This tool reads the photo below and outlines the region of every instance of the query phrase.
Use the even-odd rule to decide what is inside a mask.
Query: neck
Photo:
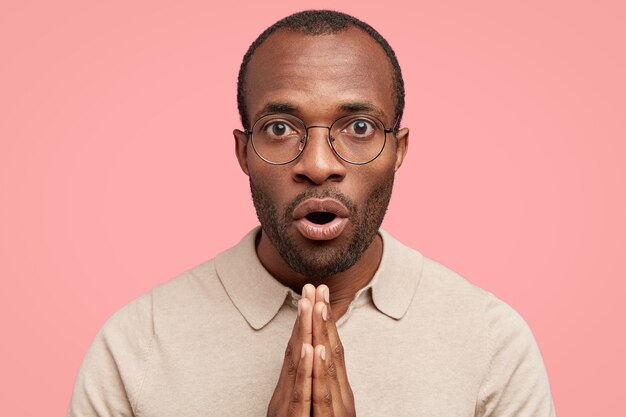
[[[324,278],[316,279],[294,272],[283,259],[265,234],[261,230],[260,237],[257,241],[257,254],[263,266],[273,277],[284,285],[289,287],[297,293],[301,292],[303,286],[308,283],[317,286],[324,284],[329,287],[331,308],[335,320],[342,316],[347,310],[356,293],[370,282],[379,265],[382,255],[383,246],[381,237],[377,234],[370,245],[355,264],[347,270]]]

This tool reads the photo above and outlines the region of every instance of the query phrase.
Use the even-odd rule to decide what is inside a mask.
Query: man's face
[[[304,152],[294,161],[285,165],[272,165],[258,158],[244,132],[235,131],[238,158],[243,171],[249,175],[253,200],[263,231],[262,239],[268,239],[277,252],[292,270],[308,277],[323,278],[345,270],[354,265],[375,238],[390,199],[395,171],[399,168],[406,150],[408,130],[402,129],[396,135],[388,133],[385,148],[378,158],[366,165],[354,165],[341,160],[328,145],[328,129],[312,128]],[[313,36],[281,30],[271,36],[258,48],[249,64],[245,84],[248,116],[252,123],[267,114],[280,110],[298,117],[309,126],[330,126],[337,118],[355,113],[375,116],[389,128],[395,124],[395,98],[391,64],[381,47],[361,30],[353,28],[336,34]]]

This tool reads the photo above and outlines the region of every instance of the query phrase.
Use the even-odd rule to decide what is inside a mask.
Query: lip
[[[297,229],[304,237],[310,240],[322,241],[326,241],[334,239],[340,236],[348,223],[350,212],[344,204],[337,200],[330,198],[320,199],[312,198],[304,201],[295,208],[292,215]],[[323,224],[313,223],[305,217],[313,212],[325,212],[334,214],[336,217],[330,222]]]
[[[339,218],[349,218],[350,212],[345,205],[336,199],[328,198],[322,199],[314,198],[310,198],[299,204],[294,210],[292,215],[294,220],[299,220],[311,213],[316,212],[327,212],[335,214]]]
[[[295,222],[297,230],[307,239],[319,241],[329,241],[340,236],[348,222],[348,218],[344,217],[336,217],[331,222],[324,224],[317,224],[310,221],[305,217],[303,217]]]

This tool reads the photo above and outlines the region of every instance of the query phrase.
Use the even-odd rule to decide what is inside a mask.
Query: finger
[[[316,300],[316,287],[311,284],[308,283],[303,286],[302,293],[302,298],[307,298],[311,303],[311,305],[314,305]]]
[[[339,336],[335,321],[334,320],[330,303],[330,294],[327,285],[320,285],[316,290],[316,300],[323,300],[326,304],[327,310],[326,333],[327,342],[326,343],[328,354],[332,361],[332,367],[330,370],[331,375],[337,379],[343,401],[349,401],[353,402],[353,394],[348,379],[345,361],[345,357],[343,345]]]
[[[312,339],[315,346],[322,344],[327,348],[329,348],[329,342],[327,325],[328,319],[328,306],[323,302],[317,301],[313,307],[312,318]]]
[[[300,360],[301,346],[305,343],[311,344],[312,340],[312,318],[312,306],[308,299],[303,299],[299,301],[298,310],[298,315],[293,327],[291,336],[287,345],[281,370],[275,393],[286,392],[290,392],[295,382],[299,360]]]
[[[300,351],[299,347],[305,344],[312,344],[312,308],[315,295],[315,287],[310,284],[306,284],[303,288],[302,292],[302,296],[298,303],[297,310],[298,313],[286,351],[278,383],[275,392],[284,392],[285,389],[291,389],[295,382],[298,360]]]
[[[299,328],[298,331],[300,339],[300,343],[305,343],[312,344],[312,318],[313,304],[309,298],[302,298],[298,303],[299,314],[298,317],[298,324]]]
[[[330,305],[330,293],[329,289],[326,285],[322,284],[315,289],[315,302],[319,301],[324,302],[328,305]]]
[[[313,365],[312,395],[313,417],[323,417],[334,416],[333,403],[333,397],[328,383],[326,371],[326,350],[324,345],[317,345],[314,352]]]
[[[326,303],[322,301],[318,301],[314,306],[313,311],[313,341],[315,346],[323,346],[325,353],[331,353],[328,328],[330,321],[328,315],[328,307]],[[342,393],[336,367],[333,358],[329,355],[323,363],[324,369],[324,373],[331,396],[337,401],[342,402]]]
[[[312,382],[313,359],[314,353],[312,345],[308,344],[303,344],[297,373],[289,405],[287,416],[292,417],[309,417],[311,408]]]

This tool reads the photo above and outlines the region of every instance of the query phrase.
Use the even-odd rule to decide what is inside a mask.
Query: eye
[[[263,131],[265,134],[274,137],[282,137],[291,135],[297,133],[287,122],[283,121],[271,121],[264,126]]]
[[[344,130],[344,132],[350,135],[356,136],[365,137],[373,135],[376,131],[376,125],[372,122],[366,119],[357,119],[352,121],[348,124]]]

